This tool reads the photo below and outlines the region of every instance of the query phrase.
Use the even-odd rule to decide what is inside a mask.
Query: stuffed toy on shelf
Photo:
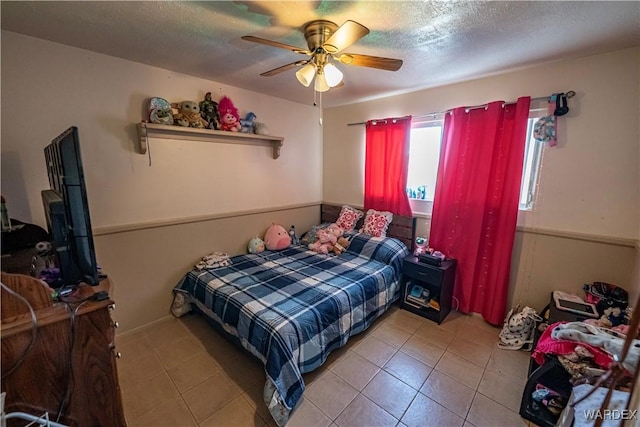
[[[218,106],[220,119],[220,129],[226,131],[238,132],[241,128],[240,120],[237,108],[234,105],[230,98],[226,96],[220,99]]]
[[[212,92],[207,92],[204,100],[199,103],[200,113],[203,119],[208,122],[208,128],[210,129],[219,130],[220,128],[218,107],[218,103],[212,100]]]
[[[172,103],[171,106],[179,111],[174,116],[174,120],[177,125],[185,127],[202,128],[208,128],[208,123],[201,117],[200,110],[198,103],[191,101],[184,101],[180,103]]]
[[[162,98],[156,97],[150,98],[148,109],[148,120],[152,123],[159,124],[172,125],[174,124],[171,106],[169,102]]]
[[[256,116],[253,112],[249,112],[244,119],[240,119],[240,121],[241,127],[240,132],[245,133],[255,133],[254,122],[256,118]]]

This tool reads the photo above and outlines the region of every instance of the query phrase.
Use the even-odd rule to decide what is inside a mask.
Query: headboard
[[[417,221],[415,217],[408,217],[393,214],[393,219],[387,231],[387,237],[394,237],[404,242],[408,249],[413,252],[416,235],[416,225]],[[321,204],[321,222],[334,222],[338,219],[342,205]],[[362,227],[363,219],[360,219],[355,228],[358,229]]]

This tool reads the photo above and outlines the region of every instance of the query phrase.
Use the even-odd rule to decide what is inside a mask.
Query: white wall
[[[120,333],[169,315],[173,286],[203,256],[214,251],[242,253],[249,239],[263,232],[272,221],[297,225],[301,231],[320,219],[317,203],[322,197],[322,137],[318,125],[320,112],[315,108],[120,59],[3,31],[2,36],[2,110],[1,185],[12,217],[45,226],[40,191],[48,187],[43,148],[62,131],[72,125],[79,127],[83,162],[98,260],[114,284],[110,294],[118,304],[114,316],[121,324]],[[243,116],[251,110],[268,126],[271,134],[284,137],[280,158],[273,160],[271,148],[247,145],[156,139],[150,141],[152,167],[148,166],[148,157],[137,153],[136,123],[144,117],[148,97],[159,96],[173,102],[203,99],[206,91],[211,91],[216,99],[228,94]]]
[[[316,108],[121,59],[3,31],[2,37],[2,193],[7,199],[11,217],[43,225],[44,219],[40,191],[48,187],[42,147],[71,125],[78,126],[92,220],[94,229],[180,218],[291,205],[320,200],[322,195],[322,136],[318,125],[320,114]],[[234,102],[242,117],[250,110],[269,128],[270,134],[285,137],[280,157],[274,161],[270,148],[216,143],[152,139],[150,145],[152,167],[148,166],[148,156],[138,154],[135,124],[144,118],[147,98],[158,96],[173,102],[188,100],[201,101],[207,91],[212,91],[215,100],[227,94]],[[295,186],[283,185],[295,181]]]
[[[545,147],[541,177],[535,209],[520,216],[520,225],[635,240],[639,238],[640,195],[638,190],[639,174],[639,123],[640,99],[639,80],[640,49],[633,48],[569,60],[476,80],[367,102],[324,110],[324,200],[361,204],[363,199],[364,126],[345,126],[370,119],[407,115],[420,115],[465,105],[475,105],[497,100],[511,101],[521,96],[545,96],[555,92],[574,90],[578,95],[569,101],[570,112],[559,120],[559,145],[554,148]]]
[[[636,298],[640,291],[640,256],[637,244],[640,235],[640,48],[630,48],[582,58],[567,60],[466,82],[324,110],[324,150],[323,199],[327,201],[362,206],[365,126],[346,126],[371,119],[409,115],[421,115],[466,105],[477,105],[496,100],[512,101],[521,96],[546,96],[556,92],[574,90],[578,95],[569,101],[570,112],[559,121],[559,145],[553,148],[545,147],[537,197],[533,211],[520,212],[518,224],[521,231],[517,235],[512,264],[509,302],[527,304],[540,308],[549,301],[549,293],[555,289],[581,293],[582,284],[589,281],[607,281],[627,288]],[[418,221],[420,236],[428,233],[429,219]]]

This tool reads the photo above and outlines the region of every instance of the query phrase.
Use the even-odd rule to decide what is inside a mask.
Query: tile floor
[[[525,352],[502,350],[496,347],[498,331],[477,317],[451,313],[441,326],[394,306],[366,332],[352,338],[345,347],[333,353],[321,368],[305,376],[306,389],[304,397],[286,426],[457,426],[472,427],[529,426],[518,414],[521,394],[525,383],[529,357]],[[226,340],[197,315],[190,314],[178,319],[166,319],[136,331],[118,336],[117,345],[123,357],[117,361],[126,419],[130,427],[183,426],[243,426],[276,427],[261,398],[265,376],[259,363]]]

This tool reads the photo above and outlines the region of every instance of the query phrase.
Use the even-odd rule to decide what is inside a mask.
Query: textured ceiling
[[[372,31],[349,48],[348,52],[402,59],[404,63],[400,71],[392,72],[355,66],[337,65],[345,74],[344,86],[332,89],[323,95],[323,107],[341,105],[390,94],[437,86],[568,57],[581,56],[640,44],[640,2],[448,1],[362,1],[358,2],[310,1],[133,2],[1,1],[1,25],[3,29],[142,63],[310,105],[314,98],[313,90],[298,83],[292,70],[270,77],[261,77],[260,73],[300,59],[300,55],[289,51],[242,40],[242,35],[251,35],[305,48],[306,43],[300,29],[305,22],[320,18],[330,20],[340,25],[350,18],[364,25]]]

